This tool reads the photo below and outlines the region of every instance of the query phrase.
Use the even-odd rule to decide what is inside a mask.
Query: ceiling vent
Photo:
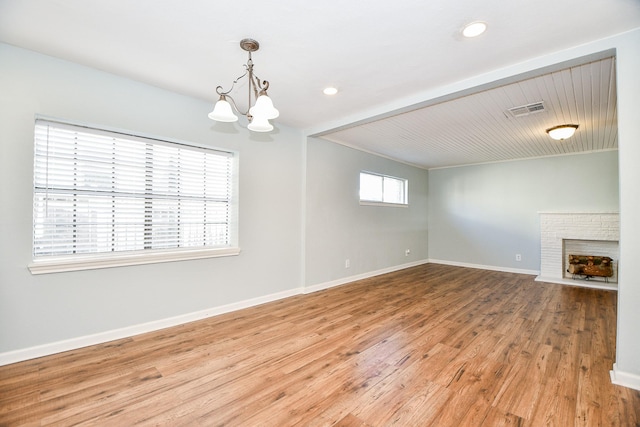
[[[543,101],[538,102],[520,106],[511,108],[507,110],[509,114],[513,117],[521,117],[540,112],[544,111],[545,109]]]

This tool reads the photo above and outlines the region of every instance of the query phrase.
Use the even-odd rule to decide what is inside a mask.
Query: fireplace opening
[[[563,239],[563,276],[565,279],[578,280],[585,280],[601,282],[613,284],[618,282],[617,273],[618,267],[617,262],[619,254],[619,246],[617,241],[595,240]]]

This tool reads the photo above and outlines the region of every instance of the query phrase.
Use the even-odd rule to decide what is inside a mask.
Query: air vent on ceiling
[[[541,112],[545,110],[544,106],[543,101],[538,102],[520,106],[511,108],[507,110],[511,116],[516,117],[520,117],[535,113]]]

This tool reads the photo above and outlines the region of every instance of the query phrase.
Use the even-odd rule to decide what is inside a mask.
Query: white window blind
[[[408,183],[406,179],[398,178],[364,171],[360,173],[360,201],[386,204],[408,205],[407,191]]]
[[[104,254],[162,249],[203,248],[223,248],[231,246],[233,154],[118,133],[37,119],[35,127],[34,192],[34,226],[33,245],[34,259],[85,254]]]

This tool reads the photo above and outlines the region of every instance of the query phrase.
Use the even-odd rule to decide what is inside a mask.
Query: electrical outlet
[[[521,254],[516,254],[515,257],[516,261],[520,262],[521,260],[522,262],[522,258]]]
[[[350,268],[350,259],[346,259],[345,262],[345,268]]]
[[[405,252],[405,256],[409,256],[411,252],[410,249],[406,249]]]

